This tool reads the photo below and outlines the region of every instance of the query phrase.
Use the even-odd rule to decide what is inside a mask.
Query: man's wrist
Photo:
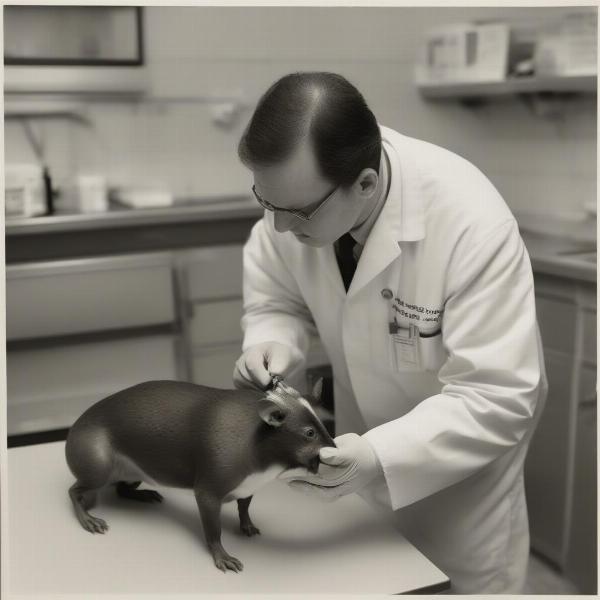
[[[369,472],[373,475],[373,479],[381,475],[384,473],[382,464],[373,446],[366,435],[362,435],[361,438],[371,451],[371,459],[370,463],[368,467]]]

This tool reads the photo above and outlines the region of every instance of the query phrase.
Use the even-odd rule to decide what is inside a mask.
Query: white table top
[[[110,528],[105,535],[87,533],[77,521],[67,492],[74,480],[64,459],[64,441],[8,449],[9,546],[8,563],[10,593],[39,598],[59,597],[63,594],[141,594],[153,593],[165,595],[201,593],[247,594],[346,594],[383,594],[421,591],[425,588],[444,589],[449,579],[359,497],[353,494],[334,503],[324,503],[290,489],[283,482],[273,482],[257,492],[250,507],[250,515],[262,534],[249,539],[240,534],[235,501],[224,505],[222,515],[223,532],[222,541],[226,550],[244,563],[244,570],[239,574],[217,570],[205,545],[200,518],[192,491],[158,487],[164,498],[163,504],[147,504],[118,498],[113,488],[102,490],[97,505],[89,512],[106,520]]]

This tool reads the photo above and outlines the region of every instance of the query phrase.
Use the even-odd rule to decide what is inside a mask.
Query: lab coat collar
[[[381,127],[382,137],[389,157],[391,170],[391,184],[386,202],[368,237],[347,295],[355,294],[382,271],[401,254],[400,241],[416,241],[425,238],[425,215],[418,168],[410,143],[411,139],[385,127]]]
[[[392,231],[396,241],[416,241],[425,238],[425,220],[424,201],[420,171],[415,156],[414,140],[391,129],[380,126],[382,136],[390,161],[392,179],[388,199],[382,213],[383,218],[390,223]]]

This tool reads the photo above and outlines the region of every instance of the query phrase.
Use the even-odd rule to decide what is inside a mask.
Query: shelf
[[[57,117],[83,121],[87,121],[85,109],[93,105],[121,104],[140,107],[147,106],[164,107],[174,105],[205,105],[234,104],[239,108],[245,108],[249,105],[247,101],[239,95],[224,96],[212,95],[178,96],[163,96],[122,92],[124,93],[93,92],[82,94],[56,93],[33,93],[29,94],[6,92],[4,98],[4,119]]]
[[[41,101],[29,100],[11,100],[5,94],[4,109],[4,119],[34,118],[43,118],[52,117],[79,120],[83,119],[81,112],[81,104],[73,100],[53,99]]]
[[[581,76],[528,77],[509,79],[499,82],[489,82],[422,84],[417,87],[424,98],[431,99],[466,99],[510,96],[511,95],[548,93],[561,94],[595,94],[597,90],[597,77],[593,75]]]

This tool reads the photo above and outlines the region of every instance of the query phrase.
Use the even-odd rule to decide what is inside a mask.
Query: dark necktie
[[[344,284],[346,291],[349,289],[356,267],[356,263],[353,252],[356,242],[350,234],[351,233],[345,233],[338,241],[338,246],[336,255],[337,261]]]

